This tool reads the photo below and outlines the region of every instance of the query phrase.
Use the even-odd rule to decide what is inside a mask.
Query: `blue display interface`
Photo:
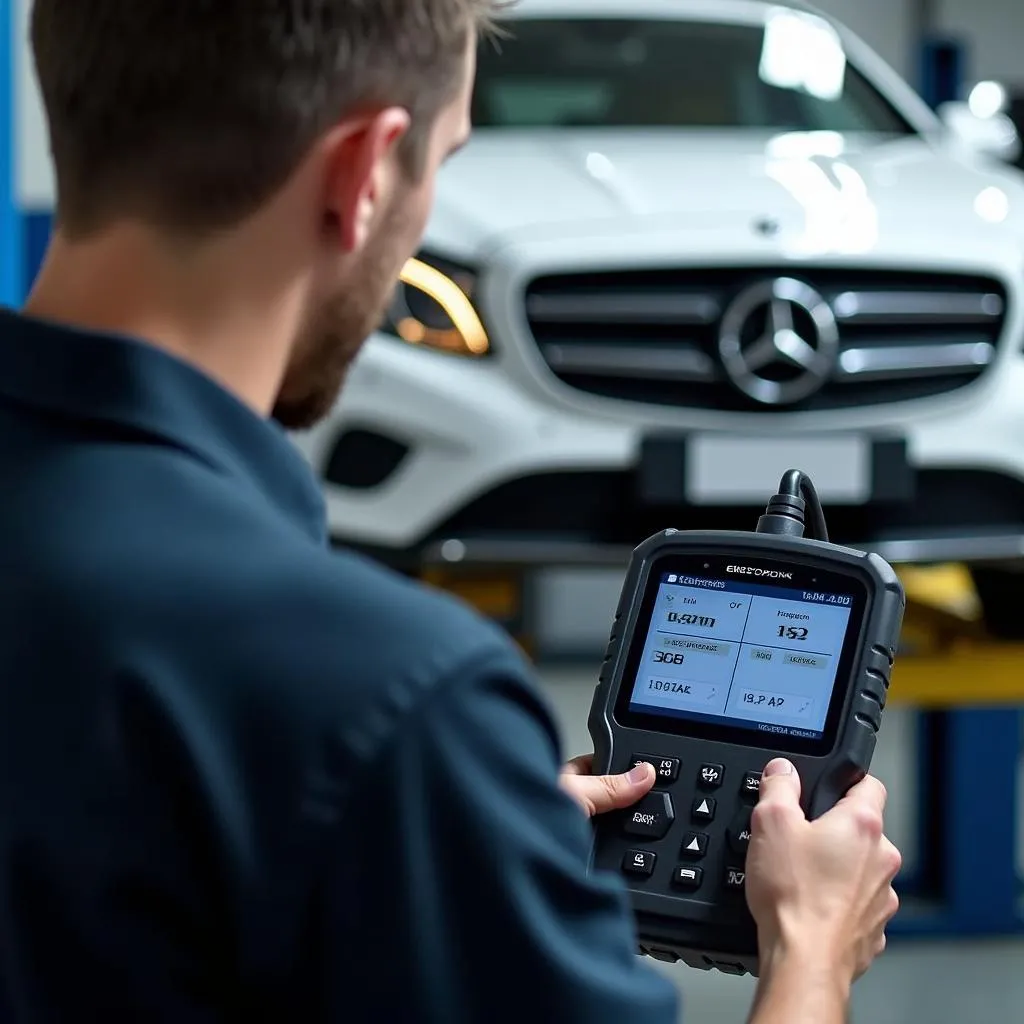
[[[650,627],[629,705],[632,711],[814,739],[822,738],[853,605],[852,596],[664,573],[660,581]]]

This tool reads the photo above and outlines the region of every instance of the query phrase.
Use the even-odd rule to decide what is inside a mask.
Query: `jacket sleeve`
[[[361,934],[358,949],[335,948],[325,968],[337,982],[337,991],[328,986],[329,1020],[447,1024],[676,1024],[679,1013],[674,988],[637,956],[626,892],[615,878],[588,875],[589,822],[558,787],[560,753],[555,726],[515,654],[499,652],[433,689],[407,716],[393,739],[366,768],[364,783],[347,810],[344,849],[337,851],[341,879],[360,879],[355,890],[331,885],[325,925],[344,923],[337,934]],[[343,990],[342,978],[354,979],[359,995]]]

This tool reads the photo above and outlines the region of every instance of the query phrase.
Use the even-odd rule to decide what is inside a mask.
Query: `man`
[[[59,227],[24,312],[0,318],[0,468],[8,485],[0,513],[0,884],[0,1019],[6,1021],[173,1021],[670,1023],[677,1016],[673,989],[634,955],[630,919],[616,879],[587,876],[588,814],[631,803],[652,785],[652,775],[591,779],[585,759],[559,775],[556,730],[524,664],[505,637],[464,608],[349,555],[328,553],[319,490],[279,427],[306,428],[334,403],[350,362],[386,306],[394,279],[424,230],[438,166],[467,138],[475,43],[494,11],[487,0],[35,0],[31,32],[57,173]],[[799,810],[799,779],[781,762],[766,775],[750,852],[750,902],[759,925],[764,972],[752,1018],[760,1024],[840,1024],[853,980],[882,948],[899,856],[882,835],[883,789],[869,778],[827,817],[809,824]]]

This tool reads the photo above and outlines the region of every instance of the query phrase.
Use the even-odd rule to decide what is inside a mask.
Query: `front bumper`
[[[364,350],[342,402],[328,420],[298,443],[324,478],[331,532],[341,542],[376,552],[393,561],[472,561],[550,564],[619,564],[642,538],[663,528],[751,529],[800,440],[834,435],[881,435],[904,442],[913,487],[906,493],[854,501],[824,499],[833,540],[871,549],[896,562],[1002,562],[1024,560],[1024,358],[1011,352],[977,385],[939,398],[845,418],[799,415],[770,418],[771,434],[778,440],[776,464],[763,464],[754,491],[764,497],[736,502],[647,501],[638,482],[644,442],[656,429],[633,409],[610,403],[604,415],[553,402],[516,384],[497,359],[474,361],[448,358],[377,337]],[[352,430],[389,438],[401,456],[382,472],[354,485],[338,467],[338,443]],[[725,430],[737,437],[765,437],[766,417],[681,412],[670,433],[682,440]]]

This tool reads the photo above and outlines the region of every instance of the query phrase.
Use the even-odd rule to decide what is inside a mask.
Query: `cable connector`
[[[793,537],[803,537],[805,532],[805,521],[809,519],[811,539],[827,542],[828,536],[823,510],[815,488],[809,477],[799,470],[790,470],[784,474],[777,494],[770,499],[765,512],[759,519],[756,532]]]

